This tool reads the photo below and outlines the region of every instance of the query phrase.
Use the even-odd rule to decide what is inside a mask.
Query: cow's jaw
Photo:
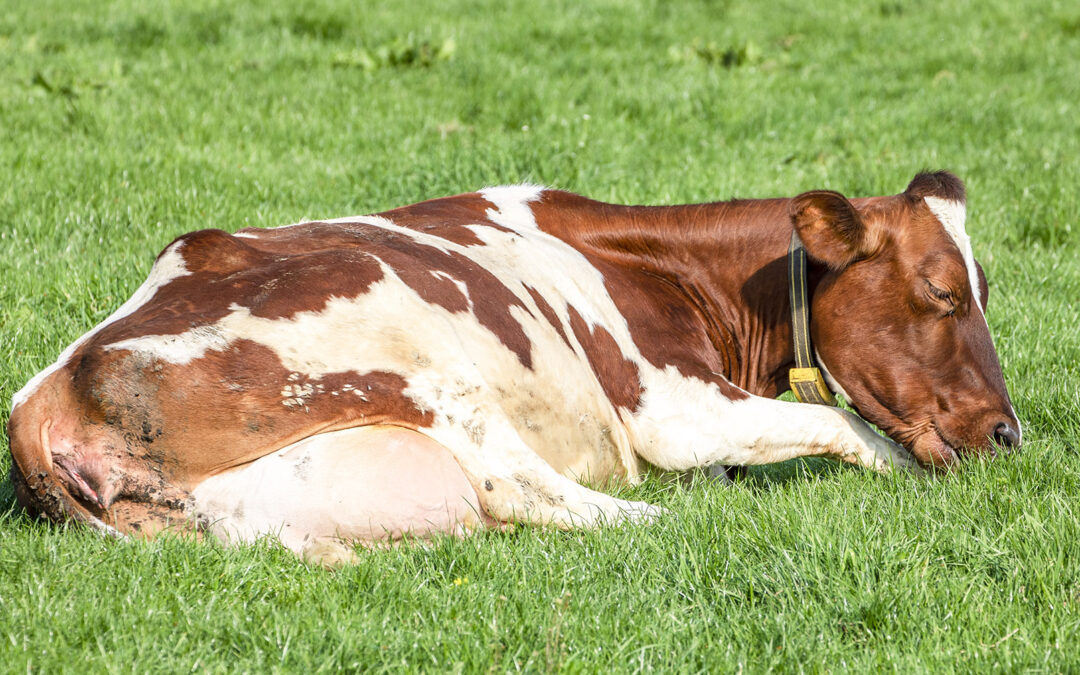
[[[832,392],[840,395],[864,417],[883,430],[890,438],[903,446],[917,458],[922,464],[930,466],[949,467],[957,465],[961,452],[943,436],[940,430],[930,418],[916,424],[907,424],[898,418],[887,414],[885,405],[880,401],[874,401],[873,405],[864,405],[861,410],[850,394],[833,375],[818,351],[815,347],[815,359],[826,383]],[[860,396],[865,403],[865,397]]]

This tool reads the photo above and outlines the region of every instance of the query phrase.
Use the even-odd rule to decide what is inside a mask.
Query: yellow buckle
[[[806,368],[793,368],[789,370],[789,384],[796,397],[800,402],[809,403],[815,403],[836,406],[835,398],[825,382],[819,368],[813,367]]]

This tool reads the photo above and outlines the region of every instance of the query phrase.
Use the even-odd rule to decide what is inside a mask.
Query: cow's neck
[[[673,287],[708,338],[708,345],[696,355],[704,367],[716,368],[734,383],[752,393],[771,397],[789,389],[786,372],[794,364],[788,293],[786,256],[792,230],[787,213],[788,199],[749,200],[669,207],[625,207],[593,203],[589,213],[558,233],[603,266],[614,266],[635,283],[665,286],[665,291],[654,296],[670,303]],[[823,271],[817,264],[809,265],[808,284],[811,295]],[[629,308],[624,313],[631,322],[640,314]],[[656,333],[655,326],[640,326],[639,331]],[[652,314],[661,317],[670,307]],[[673,343],[672,348],[685,349]]]

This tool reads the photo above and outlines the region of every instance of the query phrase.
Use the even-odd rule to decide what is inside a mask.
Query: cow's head
[[[947,172],[917,175],[902,195],[851,201],[836,192],[816,191],[800,195],[791,202],[790,215],[809,255],[828,267],[812,300],[812,338],[834,387],[838,387],[861,414],[907,448],[923,463],[948,467],[964,454],[994,454],[998,448],[1017,448],[1021,441],[1020,426],[1007,392],[984,313],[988,294],[987,283],[965,233],[965,191],[962,181]]]

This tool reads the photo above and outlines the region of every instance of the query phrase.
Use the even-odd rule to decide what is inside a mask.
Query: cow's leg
[[[551,525],[564,529],[630,522],[650,522],[662,514],[664,509],[647,503],[618,499],[583,486],[559,474],[545,464],[529,468],[527,472],[518,472],[507,476],[488,471],[478,494],[487,513],[496,520],[536,525]]]
[[[554,526],[566,529],[624,522],[648,522],[663,514],[663,509],[646,503],[618,499],[588,488],[557,472],[522,440],[509,422],[496,413],[483,416],[483,424],[468,423],[433,429],[429,432],[451,450],[469,479],[485,512],[497,521]]]
[[[731,426],[734,437],[742,441],[742,449],[745,453],[745,461],[735,462],[739,464],[766,464],[804,456],[823,456],[882,472],[888,472],[897,469],[920,470],[917,461],[902,446],[879,434],[866,422],[851,412],[838,408],[755,397],[735,405],[751,408],[746,417],[734,414],[739,421]],[[771,422],[757,430],[749,422],[752,415]]]
[[[824,456],[883,472],[899,468],[919,471],[919,465],[909,452],[895,442],[878,434],[858,416],[839,408],[790,402],[751,396],[744,400],[723,403],[706,422],[715,441],[706,446],[643,448],[642,453],[645,459],[661,467],[675,470],[719,464],[752,465],[780,462],[799,457]]]

